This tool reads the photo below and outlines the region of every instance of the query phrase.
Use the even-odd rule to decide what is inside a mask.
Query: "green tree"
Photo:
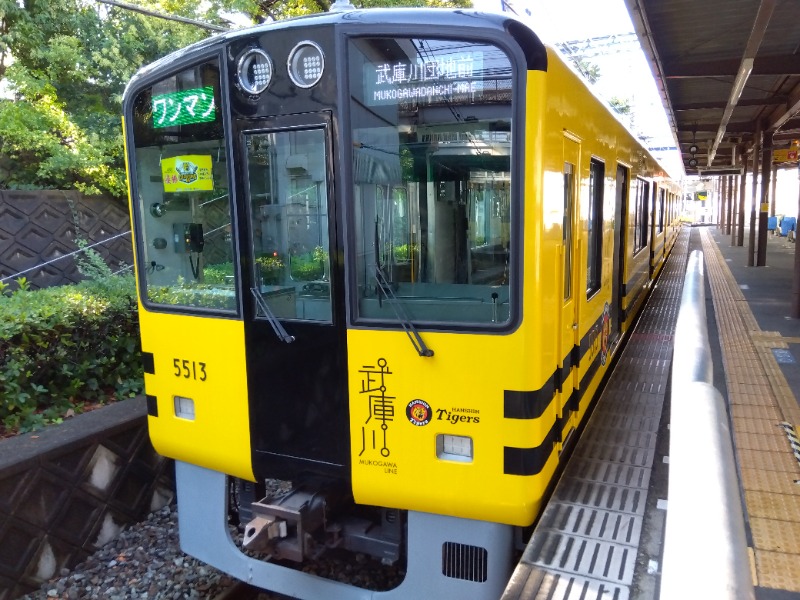
[[[87,0],[0,0],[0,75],[8,97],[0,100],[0,188],[75,188],[88,193],[106,193],[119,199],[125,196],[125,180],[120,120],[122,95],[125,85],[137,68],[187,44],[205,37],[207,33],[195,27],[154,18]],[[190,13],[189,2],[169,2],[171,10]]]
[[[335,0],[220,0],[225,9],[246,14],[256,23],[272,20],[278,20],[320,12],[327,12]],[[357,8],[394,7],[468,7],[473,6],[471,0],[349,0]]]
[[[612,109],[616,112],[621,115],[630,116],[632,111],[631,99],[624,99],[614,96],[608,102]]]
[[[586,58],[580,57],[576,58],[572,58],[573,63],[580,73],[584,75],[589,82],[589,83],[593,84],[597,82],[601,75],[600,69],[598,65],[587,60]]]
[[[126,196],[126,186],[120,117],[123,89],[137,69],[171,52],[208,36],[209,30],[90,0],[0,0],[0,80],[5,94],[0,100],[0,189],[62,188],[79,190],[89,194],[105,193],[121,200]],[[126,0],[148,10],[229,27],[223,11],[244,13],[255,22],[292,17],[330,9],[330,0]],[[389,6],[470,6],[470,0],[354,0],[358,7]]]

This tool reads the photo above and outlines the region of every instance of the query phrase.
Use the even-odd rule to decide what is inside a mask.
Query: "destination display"
[[[482,50],[472,51],[433,57],[429,59],[420,58],[415,62],[401,61],[364,64],[365,102],[370,106],[398,104],[412,102],[423,104],[435,104],[445,102],[459,102],[480,100],[483,92],[482,77],[484,71]]]
[[[212,86],[201,87],[153,96],[152,102],[153,118],[153,128],[160,128],[208,122],[216,120],[216,108],[214,100],[214,92]]]

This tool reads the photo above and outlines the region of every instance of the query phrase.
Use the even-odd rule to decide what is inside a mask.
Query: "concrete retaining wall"
[[[24,275],[34,289],[78,282],[85,278],[78,272],[74,257],[64,257],[77,249],[76,238],[80,237],[91,243],[105,242],[94,248],[115,272],[124,264],[132,265],[132,247],[130,235],[130,219],[125,205],[105,197],[87,197],[74,190],[0,190],[0,279],[25,271]]]
[[[63,569],[73,568],[118,534],[127,525],[141,521],[151,512],[170,502],[174,495],[174,474],[172,462],[160,456],[152,449],[147,433],[145,398],[136,398],[107,406],[37,432],[0,441],[0,600],[11,600],[36,589]]]

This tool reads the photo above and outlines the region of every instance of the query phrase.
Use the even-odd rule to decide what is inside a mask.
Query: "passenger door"
[[[561,270],[562,307],[560,317],[559,351],[558,355],[561,362],[561,386],[559,408],[562,421],[562,435],[565,439],[574,425],[569,422],[570,411],[577,410],[577,349],[580,344],[578,327],[579,319],[579,298],[580,288],[577,275],[579,271],[577,265],[579,258],[578,231],[578,206],[580,183],[580,143],[577,137],[564,135],[563,183],[563,217],[561,259]]]
[[[614,346],[621,336],[622,308],[622,288],[624,284],[625,260],[625,237],[627,229],[627,222],[630,175],[630,169],[622,165],[617,165],[614,219],[614,239],[615,247],[613,257],[612,290],[611,315],[612,325],[610,347]]]

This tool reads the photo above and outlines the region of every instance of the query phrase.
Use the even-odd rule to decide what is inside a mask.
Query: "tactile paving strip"
[[[674,330],[685,272],[689,232],[685,229],[680,235],[647,305],[621,356],[529,543],[502,600],[611,599],[626,600],[630,598],[637,562],[660,421],[670,368]]]
[[[702,239],[705,259],[722,350],[734,435],[736,457],[741,473],[741,479],[754,547],[756,585],[800,593],[800,486],[794,482],[800,478],[800,469],[780,428],[781,422],[800,423],[800,410],[771,349],[782,347],[774,333],[761,331],[744,297],[709,232],[703,228]]]

